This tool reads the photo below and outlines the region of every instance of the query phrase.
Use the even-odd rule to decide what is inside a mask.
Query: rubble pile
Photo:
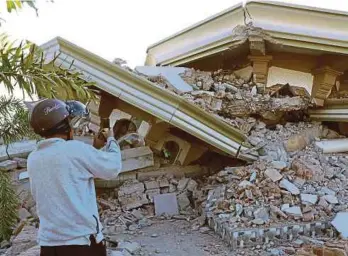
[[[231,71],[229,72],[219,70],[213,73],[188,69],[182,76],[183,80],[192,86],[194,90],[190,92],[183,94],[184,98],[205,110],[211,113],[219,115],[226,118],[246,118],[252,116],[267,120],[268,123],[279,123],[283,121],[302,120],[304,113],[310,105],[310,98],[308,92],[303,88],[286,85],[280,85],[269,88],[265,88],[264,84],[254,83],[252,80],[252,76],[251,72],[243,77]]]
[[[144,226],[151,225],[150,218],[156,217],[155,209],[156,205],[153,198],[158,195],[163,195],[170,194],[176,196],[176,219],[179,216],[187,216],[182,218],[187,219],[198,217],[202,212],[201,204],[205,201],[206,197],[196,181],[190,178],[182,178],[178,180],[171,175],[167,175],[142,182],[135,180],[126,181],[121,187],[117,188],[113,191],[109,191],[103,194],[98,198],[98,202],[101,213],[101,217],[107,234],[117,233],[117,231],[133,231],[139,229]],[[169,207],[169,205],[164,205],[164,208]],[[163,215],[169,216],[169,212]]]
[[[337,213],[347,213],[348,190],[347,181],[348,175],[347,166],[348,156],[344,154],[322,154],[319,149],[314,146],[314,142],[320,138],[334,138],[341,137],[337,133],[324,127],[318,123],[288,123],[284,126],[278,124],[274,130],[267,129],[263,122],[258,121],[252,126],[248,140],[261,155],[259,160],[250,165],[241,167],[228,167],[216,174],[208,178],[208,183],[215,188],[210,191],[205,206],[205,211],[209,220],[210,226],[235,248],[240,247],[252,247],[257,244],[268,243],[277,244],[301,236],[321,236],[332,237],[337,235],[336,231],[347,232],[339,228],[348,220],[346,215],[338,220]]]

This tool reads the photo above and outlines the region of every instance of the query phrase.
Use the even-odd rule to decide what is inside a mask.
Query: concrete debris
[[[286,179],[282,179],[280,183],[279,184],[280,187],[285,189],[291,193],[291,194],[296,195],[300,194],[300,190],[292,183],[290,182]]]
[[[29,179],[29,173],[27,171],[23,171],[25,172],[21,172],[19,175],[19,179],[18,177],[19,180],[24,180]]]
[[[274,168],[278,170],[283,170],[287,167],[287,163],[282,161],[274,161],[271,163],[273,167]]]
[[[27,209],[23,208],[21,208],[20,210],[19,208],[18,215],[21,220],[24,220],[30,217],[31,217],[31,215]]]
[[[27,159],[23,158],[15,158],[12,160],[16,161],[19,168],[27,168]]]
[[[165,67],[156,67],[149,69],[139,69],[138,71],[160,86],[179,94],[189,101],[233,127],[237,128],[247,135],[248,152],[259,156],[257,162],[225,168],[223,163],[211,169],[209,175],[193,179],[189,175],[185,175],[183,170],[191,167],[163,166],[135,174],[122,182],[118,187],[100,192],[98,196],[98,204],[106,235],[129,232],[136,233],[142,228],[153,225],[152,219],[183,219],[189,221],[193,219],[191,229],[204,234],[212,229],[234,248],[249,249],[274,255],[294,254],[301,251],[307,245],[314,244],[328,252],[341,249],[336,243],[332,249],[327,241],[334,239],[338,230],[343,238],[348,238],[346,226],[348,203],[347,171],[348,155],[331,148],[325,155],[317,145],[327,145],[318,141],[332,138],[336,133],[318,122],[307,122],[306,111],[312,104],[308,94],[300,93],[300,88],[284,85],[268,88],[253,81],[252,66],[233,71],[219,70],[215,72],[207,72],[184,68],[175,68],[167,72]],[[19,216],[23,220],[35,216],[36,208],[26,193],[19,193],[21,203]],[[110,255],[127,255],[139,253],[141,246],[135,242],[121,241],[119,247],[112,251]],[[8,171],[26,166],[25,158],[0,163],[0,170]],[[142,156],[153,155],[149,147],[128,149],[128,156],[139,156],[137,152],[143,151]],[[243,30],[237,33],[245,39]],[[26,181],[21,173],[20,180]],[[175,168],[175,175],[169,175]],[[129,165],[131,170],[132,165],[130,160]],[[276,245],[282,247],[272,248]]]
[[[15,169],[19,166],[18,165],[17,161],[11,160],[6,160],[8,161],[4,161],[0,163],[0,171],[10,171]]]
[[[190,201],[186,194],[184,193],[180,193],[182,194],[179,194],[177,198],[178,202],[179,208],[181,211],[185,210],[186,208],[190,206]]]
[[[332,195],[326,195],[321,198],[325,199],[328,203],[333,204],[337,204],[339,203],[337,197]]]
[[[127,250],[130,254],[134,254],[138,252],[139,250],[140,252],[141,246],[140,244],[136,242],[124,241],[120,241],[118,245],[119,250],[120,249],[124,249]]]
[[[301,197],[301,201],[305,204],[312,204],[312,205],[317,203],[318,199],[318,196],[317,195],[307,194],[301,194],[300,197]]]
[[[297,217],[302,217],[302,212],[300,207],[298,206],[295,206],[291,207],[284,209],[284,212],[292,216]]]
[[[342,238],[347,239],[348,239],[348,224],[347,226],[348,218],[348,212],[339,212],[335,217],[331,223],[340,234],[341,234]]]
[[[155,196],[154,199],[155,210],[156,216],[161,216],[159,215],[165,214],[170,216],[179,214],[177,198],[175,194],[173,193],[169,193],[171,194],[164,194]]]
[[[275,169],[266,169],[265,174],[268,178],[269,178],[274,182],[281,180],[284,177]]]

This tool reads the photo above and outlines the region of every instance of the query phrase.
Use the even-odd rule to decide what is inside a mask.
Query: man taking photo
[[[73,129],[89,115],[87,108],[81,103],[75,101],[65,102],[54,99],[49,99],[39,102],[33,109],[30,121],[35,133],[45,138],[37,144],[37,149],[30,154],[28,160],[28,170],[32,193],[37,205],[37,211],[40,221],[38,237],[38,241],[41,248],[41,256],[83,256],[106,256],[106,249],[102,229],[102,225],[99,219],[94,182],[94,178],[109,179],[116,178],[120,172],[122,167],[120,149],[111,129],[106,136],[106,144],[103,151],[94,148],[82,142],[73,140]]]

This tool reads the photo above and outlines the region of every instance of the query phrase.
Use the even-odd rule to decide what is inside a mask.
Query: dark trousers
[[[94,238],[95,237],[91,237],[91,244],[90,246],[86,245],[79,245],[57,246],[42,246],[41,249],[40,256],[107,256],[107,255],[105,243],[103,240],[101,243],[97,244]]]

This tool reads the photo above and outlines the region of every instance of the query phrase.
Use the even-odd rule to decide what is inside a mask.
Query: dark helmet
[[[81,103],[76,101],[72,101],[64,102],[60,100],[54,99],[47,99],[37,103],[32,111],[30,121],[31,125],[34,130],[34,132],[42,136],[51,135],[55,133],[55,131],[60,131],[65,130],[65,132],[69,132],[71,128],[73,129],[77,129],[82,120],[86,120],[89,121],[89,112],[87,108]]]

